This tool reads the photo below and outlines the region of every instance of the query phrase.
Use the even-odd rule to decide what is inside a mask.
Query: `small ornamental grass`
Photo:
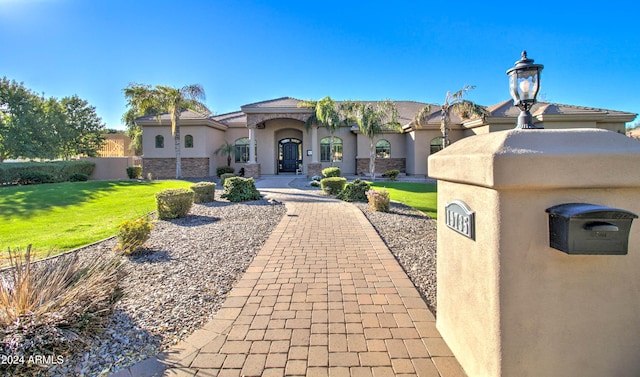
[[[149,238],[154,227],[151,221],[148,218],[145,217],[133,220],[126,220],[119,224],[117,237],[118,241],[117,249],[128,255],[136,252]]]
[[[194,199],[194,203],[200,204],[201,203],[206,203],[215,201],[215,192],[216,184],[212,182],[199,182],[193,185],[189,188],[195,193]]]
[[[89,336],[102,329],[119,296],[118,282],[121,277],[121,263],[119,254],[102,255],[92,258],[79,258],[78,253],[72,253],[34,263],[31,256],[30,245],[24,254],[9,250],[12,269],[3,273],[0,282],[0,354],[27,359],[32,355],[41,355],[64,354],[80,344],[84,336]],[[26,364],[15,365],[0,365],[0,371],[30,375],[39,366]]]
[[[195,193],[189,189],[181,188],[174,189],[166,189],[156,194],[156,200],[158,215],[159,218],[163,220],[185,217],[193,205]]]
[[[368,200],[369,208],[372,210],[383,212],[389,212],[390,206],[390,198],[389,194],[385,189],[377,190],[372,189],[365,192]]]

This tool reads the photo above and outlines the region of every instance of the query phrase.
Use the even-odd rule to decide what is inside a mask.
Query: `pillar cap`
[[[596,129],[570,129],[546,130],[510,130],[468,137],[429,157],[428,162],[429,177],[442,180],[499,189],[533,188],[640,187],[640,142],[634,139],[611,131]]]

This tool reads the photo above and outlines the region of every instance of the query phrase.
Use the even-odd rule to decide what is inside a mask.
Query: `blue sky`
[[[176,86],[201,83],[207,94],[206,104],[217,114],[239,110],[241,105],[286,96],[302,99],[319,99],[328,95],[335,99],[372,100],[389,99],[441,103],[447,91],[455,91],[466,85],[476,85],[467,98],[485,106],[510,99],[505,71],[513,66],[524,48],[538,64],[544,64],[540,92],[546,101],[640,113],[640,43],[638,23],[639,2],[613,0],[586,6],[584,2],[523,2],[520,8],[517,2],[377,1],[358,2],[332,1],[282,1],[0,0],[0,75],[21,82],[35,92],[58,98],[75,94],[91,103],[109,128],[122,128],[120,119],[127,107],[121,90],[131,82]]]

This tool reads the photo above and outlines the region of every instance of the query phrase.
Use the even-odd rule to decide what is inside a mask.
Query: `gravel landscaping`
[[[286,211],[284,205],[273,205],[265,200],[243,203],[233,203],[218,201],[202,205],[194,205],[188,217],[170,221],[158,221],[142,253],[126,258],[124,269],[126,274],[121,283],[124,295],[118,303],[105,332],[88,342],[84,351],[66,359],[63,364],[53,366],[43,375],[52,376],[83,375],[88,376],[106,376],[113,372],[155,355],[186,337],[212,319],[233,286],[240,278]],[[393,202],[389,213],[370,211],[365,203],[353,203],[358,206],[373,225],[414,283],[433,312],[436,308],[436,222],[415,209]],[[116,241],[111,239],[84,248],[81,253],[89,259],[97,254],[111,252]],[[299,178],[293,181],[291,186],[321,195],[319,189],[309,187],[307,179]]]

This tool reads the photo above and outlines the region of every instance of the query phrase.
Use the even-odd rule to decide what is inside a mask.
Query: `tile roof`
[[[275,108],[279,108],[283,107],[286,108],[297,107],[301,100],[290,97],[282,97],[279,98],[253,103],[241,106],[242,109]]]

